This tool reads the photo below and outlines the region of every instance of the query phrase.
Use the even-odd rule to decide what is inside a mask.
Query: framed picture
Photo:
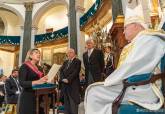
[[[19,52],[17,52],[16,54],[15,52],[14,61],[14,68],[18,68],[19,64]]]
[[[45,63],[49,64],[50,66],[52,63],[52,52],[51,48],[42,48],[42,62]]]
[[[53,63],[60,65],[62,65],[64,61],[66,58],[66,54],[61,52],[56,52],[58,53],[54,53],[53,56],[53,61],[52,59]]]

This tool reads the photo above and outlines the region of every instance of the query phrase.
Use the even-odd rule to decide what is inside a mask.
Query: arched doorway
[[[68,4],[66,0],[62,0],[58,1],[59,0],[53,0],[55,1],[50,1],[45,4],[37,10],[37,11],[34,15],[32,21],[33,19],[32,23],[33,21],[32,25],[36,27],[37,27],[39,32],[38,33],[44,32],[46,31],[42,30],[39,29],[43,29],[45,25],[44,25],[45,23],[47,27],[48,24],[51,26],[53,26],[49,24],[53,23],[55,26],[55,22],[53,22],[55,18],[52,18],[56,16],[54,15],[58,16],[54,13],[59,12],[58,14],[60,14],[61,11],[61,15],[63,12],[63,15],[66,15],[65,19],[67,17],[68,9]],[[63,23],[61,22],[60,21],[62,18],[59,17],[59,22],[59,23]],[[69,24],[67,23],[66,27]],[[66,20],[67,22],[68,22],[68,20]],[[47,24],[46,21],[48,22]],[[42,23],[42,27],[41,25]]]
[[[3,21],[1,17],[0,18],[0,35],[3,35],[5,30],[5,26]]]

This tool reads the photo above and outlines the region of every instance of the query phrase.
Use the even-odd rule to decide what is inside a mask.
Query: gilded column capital
[[[124,16],[122,15],[118,15],[115,21],[115,23],[124,23]]]
[[[32,30],[38,30],[38,27],[36,26],[32,26]]]
[[[28,2],[24,4],[24,6],[26,9],[26,11],[32,11],[33,7],[33,3],[32,2]]]
[[[86,9],[81,6],[76,6],[76,11],[83,13],[84,13],[85,10]]]

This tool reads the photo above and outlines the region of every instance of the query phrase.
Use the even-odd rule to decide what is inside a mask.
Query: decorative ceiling
[[[47,0],[1,0],[0,2],[4,3],[17,4],[23,4],[27,2],[40,3],[38,2],[49,1]]]

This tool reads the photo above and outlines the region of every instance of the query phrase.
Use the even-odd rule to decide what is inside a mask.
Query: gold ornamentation
[[[124,16],[122,15],[118,15],[115,21],[115,23],[124,23]]]
[[[25,3],[24,5],[26,9],[26,11],[32,11],[33,7],[33,3],[31,2],[27,2],[29,3]]]
[[[135,44],[131,43],[129,44],[125,47],[123,49],[121,53],[117,67],[118,68],[121,66],[127,57],[129,53],[130,53],[134,46],[134,45]]]

